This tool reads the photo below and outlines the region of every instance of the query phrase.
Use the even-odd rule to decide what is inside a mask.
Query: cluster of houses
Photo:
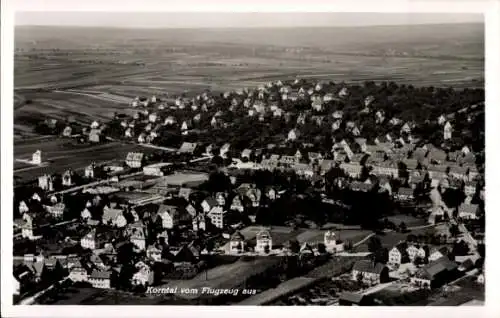
[[[390,281],[390,272],[398,270],[399,267],[404,264],[414,263],[419,257],[421,261],[417,266],[417,270],[410,274],[409,280],[412,285],[417,288],[429,289],[439,287],[460,277],[461,273],[472,269],[474,266],[473,255],[465,259],[459,259],[463,262],[458,262],[454,259],[450,259],[451,256],[447,247],[435,248],[431,250],[426,246],[410,245],[405,242],[400,242],[390,250],[387,265],[373,260],[362,260],[355,263],[351,272],[351,276],[352,280],[361,281],[366,284],[370,285],[374,285]],[[477,283],[484,284],[484,274],[477,275]]]

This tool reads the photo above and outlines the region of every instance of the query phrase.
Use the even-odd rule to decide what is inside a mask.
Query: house
[[[217,192],[219,193],[216,193],[215,198],[217,202],[218,206],[220,206],[224,207],[226,203],[226,197],[225,193],[221,192]]]
[[[225,143],[220,149],[220,156],[224,158],[226,158],[231,146],[229,143]]]
[[[414,277],[411,278],[411,283],[415,286],[420,288],[429,289],[441,286],[445,283],[452,280],[456,277],[456,272],[458,268],[458,265],[444,256],[436,260],[431,262],[419,270]]]
[[[476,192],[477,183],[473,181],[467,181],[465,184],[464,188],[464,192],[466,195],[467,196],[473,196]]]
[[[142,164],[143,164],[144,154],[140,152],[129,152],[126,157],[125,163],[131,168],[141,168]]]
[[[80,242],[81,246],[85,249],[89,249],[93,250],[96,249],[96,229],[93,229],[83,237]]]
[[[238,231],[231,236],[229,243],[229,253],[232,254],[237,254],[241,253],[245,251],[245,239],[243,235]]]
[[[446,121],[446,118],[443,114],[439,116],[437,120],[439,125],[444,125]]]
[[[161,218],[162,222],[162,227],[165,229],[172,229],[179,224],[180,218],[180,213],[177,208],[176,206],[161,204],[158,210],[158,214]]]
[[[352,270],[351,275],[351,279],[357,281],[361,280],[363,282],[370,285],[374,285],[382,283],[387,282],[389,278],[389,272],[388,268],[384,265],[370,260],[360,260],[355,263]]]
[[[95,163],[93,163],[91,164],[85,168],[84,174],[86,178],[94,178],[95,176]]]
[[[388,266],[389,265],[396,268],[398,267],[402,264],[408,263],[410,260],[407,250],[407,244],[404,242],[402,242],[393,247],[389,252]]]
[[[72,127],[70,126],[66,126],[63,131],[62,135],[65,137],[70,137],[72,133]]]
[[[69,272],[69,278],[74,282],[84,282],[88,281],[88,275],[87,271],[78,260],[70,267]]]
[[[154,273],[150,268],[149,266],[140,261],[135,266],[139,270],[132,276],[131,283],[134,286],[148,286],[153,284],[154,280]]]
[[[101,130],[99,129],[91,129],[88,138],[89,142],[98,143],[100,142],[100,138]]]
[[[156,262],[160,262],[161,260],[162,254],[162,250],[158,248],[158,247],[154,245],[149,245],[146,251],[146,257]]]
[[[33,218],[30,214],[26,213],[24,214],[23,215],[23,223],[21,226],[21,235],[23,238],[27,238],[31,240],[34,240],[35,238],[33,226]]]
[[[208,212],[207,216],[211,221],[212,224],[216,227],[220,229],[224,228],[224,216],[226,213],[226,211],[224,211],[223,207],[217,206],[213,208]]]
[[[156,176],[160,177],[164,176],[170,172],[171,170],[172,163],[162,162],[160,162],[143,167],[143,172],[145,176]]]
[[[190,196],[192,192],[192,189],[190,188],[181,187],[179,190],[178,196],[179,198],[183,198],[187,201],[189,201]]]
[[[324,235],[324,244],[328,252],[338,252],[343,250],[343,244],[339,241],[337,241],[334,231],[326,231]]]
[[[94,269],[88,279],[88,282],[92,284],[92,287],[96,288],[107,289],[111,288],[111,271],[102,271],[95,269]]]
[[[426,255],[426,253],[423,247],[416,245],[410,245],[406,250],[407,253],[409,258],[410,262],[414,262],[416,258],[418,258],[425,259]]]
[[[203,202],[202,200],[201,206],[203,210],[204,213],[209,213],[212,209],[218,205],[218,204],[215,198],[211,197],[207,197]]]
[[[260,229],[262,230],[258,232],[256,236],[256,241],[255,252],[260,253],[270,253],[268,252],[272,250],[272,238],[269,231],[265,229]]]
[[[458,211],[458,217],[461,219],[475,219],[477,218],[477,214],[479,207],[477,204],[463,203],[459,206]]]
[[[414,199],[414,191],[412,188],[404,187],[400,187],[395,195],[396,198],[401,201],[409,201]]]
[[[453,128],[450,122],[449,121],[444,125],[443,132],[443,138],[444,140],[448,140],[451,139],[452,135]]]
[[[140,250],[145,250],[146,246],[145,228],[142,224],[142,226],[132,226],[131,228],[131,232],[130,241]]]
[[[428,261],[431,262],[435,261],[443,257],[448,257],[449,253],[448,248],[446,247],[440,247],[442,248],[432,250],[428,258]]]
[[[193,154],[197,146],[197,143],[184,142],[179,149],[178,152],[181,153]]]
[[[53,181],[52,176],[48,175],[44,175],[39,177],[38,178],[38,185],[42,190],[49,191],[53,191]]]
[[[176,118],[172,116],[168,116],[168,118],[167,116],[164,122],[164,125],[167,126],[176,124],[177,122]]]
[[[244,158],[250,159],[250,154],[251,156],[252,150],[250,149],[244,149],[241,154],[241,158],[243,159]]]
[[[193,217],[192,223],[193,227],[193,231],[196,231],[194,232],[201,230],[205,231],[206,229],[206,218],[204,214],[201,213]]]
[[[230,206],[230,210],[235,211],[237,211],[241,213],[244,211],[244,207],[242,203],[242,201],[239,195],[235,195],[237,196],[234,196]]]
[[[111,203],[111,207],[105,206],[103,210],[102,223],[105,224],[118,227],[118,228],[122,228],[126,226],[127,225],[127,221],[123,214],[123,209],[116,208],[116,204],[115,203]]]
[[[148,117],[149,121],[149,122],[154,123],[157,121],[158,117],[159,116],[155,113],[151,113],[151,115],[150,113]]]
[[[62,218],[66,207],[64,203],[60,202],[61,203],[57,203],[51,206],[46,206],[46,208],[47,212],[53,216],[55,218]]]
[[[29,209],[26,203],[24,202],[26,201],[22,201],[19,203],[19,207],[18,209],[20,214],[26,213],[30,210]]]
[[[297,139],[298,135],[298,131],[296,129],[292,129],[288,134],[287,140],[291,141],[295,141]]]

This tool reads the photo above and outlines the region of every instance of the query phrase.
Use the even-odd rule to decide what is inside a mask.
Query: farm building
[[[143,162],[144,154],[139,152],[129,152],[126,157],[125,163],[130,167],[133,168],[139,168],[141,167]]]
[[[163,176],[169,173],[170,172],[170,168],[172,165],[172,163],[158,163],[154,164],[143,167],[143,171],[144,175],[149,176]]]
[[[181,146],[178,151],[180,153],[186,153],[193,154],[197,146],[197,144],[195,143],[184,142]]]

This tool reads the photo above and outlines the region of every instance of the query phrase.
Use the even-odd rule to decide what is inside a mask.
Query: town
[[[367,81],[359,84],[288,77],[255,87],[219,92],[208,90],[182,93],[156,92],[127,99],[126,111],[116,112],[110,121],[93,120],[88,126],[72,120],[47,119],[37,123],[37,132],[78,151],[79,147],[114,145],[116,157],[100,161],[98,153],[82,167],[61,168],[46,158],[55,156],[39,148],[28,158],[15,158],[23,167],[23,180],[14,183],[14,302],[20,304],[124,304],[130,302],[145,304],[332,305],[458,305],[484,302],[485,215],[484,162],[484,89],[456,89]],[[146,290],[206,290],[218,292],[150,293]]]

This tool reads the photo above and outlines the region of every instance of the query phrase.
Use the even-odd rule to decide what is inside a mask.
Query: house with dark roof
[[[94,269],[91,274],[88,278],[89,283],[91,283],[94,288],[108,289],[111,288],[111,276],[112,272],[110,271],[102,271],[95,269]]]
[[[389,270],[384,264],[375,262],[370,260],[360,260],[355,263],[352,270],[351,275],[352,280],[360,280],[365,283],[371,285],[380,284],[388,281],[389,277]]]
[[[245,239],[241,232],[237,231],[231,237],[229,243],[229,254],[237,254],[245,251]]]
[[[477,213],[479,209],[479,207],[477,204],[463,203],[459,206],[458,211],[458,217],[461,219],[476,219],[477,217]]]
[[[457,273],[458,265],[447,257],[444,256],[432,262],[431,262],[417,272],[415,276],[411,278],[411,283],[415,286],[420,288],[429,289],[441,286],[447,282],[451,281],[457,277]]]
[[[372,305],[372,300],[370,296],[369,295],[365,295],[361,293],[347,292],[342,292],[339,297],[339,305],[342,306],[368,306]]]
[[[404,187],[400,187],[398,190],[398,192],[394,194],[395,198],[400,201],[410,201],[414,199],[414,191],[412,188]]]

